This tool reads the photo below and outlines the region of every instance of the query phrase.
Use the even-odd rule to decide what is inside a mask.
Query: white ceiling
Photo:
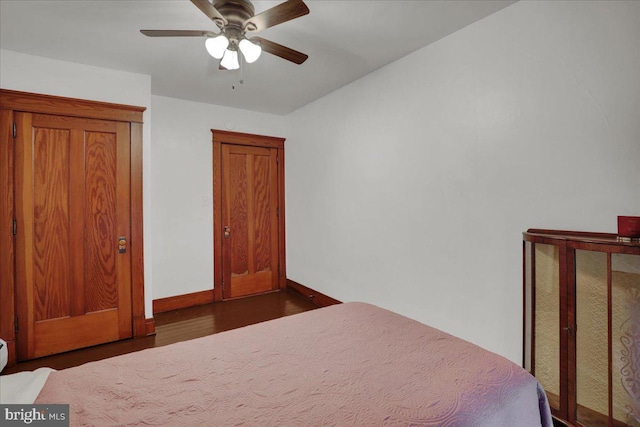
[[[172,29],[217,30],[214,24],[189,0],[115,1],[85,0],[56,1],[0,0],[0,48],[8,50],[112,69],[151,75],[153,94],[276,114],[287,114],[379,68],[450,34],[511,4],[513,0],[460,0],[452,1],[358,0],[352,1],[306,0],[310,14],[258,33],[260,36],[308,54],[309,58],[303,65],[297,65],[268,54],[263,54],[256,63],[245,65],[242,71],[219,71],[217,61],[207,55],[202,38],[148,38],[139,33],[139,29]],[[281,1],[254,1],[256,14],[276,5]],[[244,84],[237,84],[242,77]]]

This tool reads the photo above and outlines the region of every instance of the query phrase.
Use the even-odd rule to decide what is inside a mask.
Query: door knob
[[[230,228],[229,226],[225,226],[224,229],[224,238],[229,238],[230,236]]]
[[[126,248],[127,242],[126,237],[122,236],[120,236],[118,242],[118,249],[119,253],[124,253],[126,252]]]

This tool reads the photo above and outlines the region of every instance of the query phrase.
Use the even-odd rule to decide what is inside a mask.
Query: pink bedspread
[[[71,425],[268,426],[552,426],[547,399],[538,383],[530,374],[506,359],[462,340],[394,313],[364,303],[348,303],[333,306],[169,346],[145,350],[52,373],[35,403],[70,403]]]

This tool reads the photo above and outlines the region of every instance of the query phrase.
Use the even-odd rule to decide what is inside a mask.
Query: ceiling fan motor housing
[[[229,50],[237,50],[240,40],[244,37],[245,31],[243,27],[245,21],[254,16],[255,12],[253,4],[247,0],[220,0],[214,3],[214,7],[228,20],[225,26],[221,21],[215,20],[217,25],[222,29],[229,41]],[[246,29],[250,31],[253,24],[249,23]]]
[[[243,22],[255,15],[255,10],[253,4],[247,0],[220,0],[214,3],[214,7],[226,18],[228,22],[227,26],[235,26],[242,30]],[[222,23],[215,22],[220,26]]]

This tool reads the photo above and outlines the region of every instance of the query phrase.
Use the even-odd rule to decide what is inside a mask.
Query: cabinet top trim
[[[63,97],[0,89],[0,109],[78,117],[138,123],[143,123],[143,113],[147,108],[142,107]]]
[[[612,233],[587,232],[577,231],[558,230],[538,229],[529,229],[522,234],[525,241],[550,240],[560,241],[569,243],[574,242],[580,244],[585,244],[608,245],[623,247],[627,247],[632,250],[636,249],[640,251],[640,242],[636,240],[630,241],[625,241],[619,240],[617,235]]]

